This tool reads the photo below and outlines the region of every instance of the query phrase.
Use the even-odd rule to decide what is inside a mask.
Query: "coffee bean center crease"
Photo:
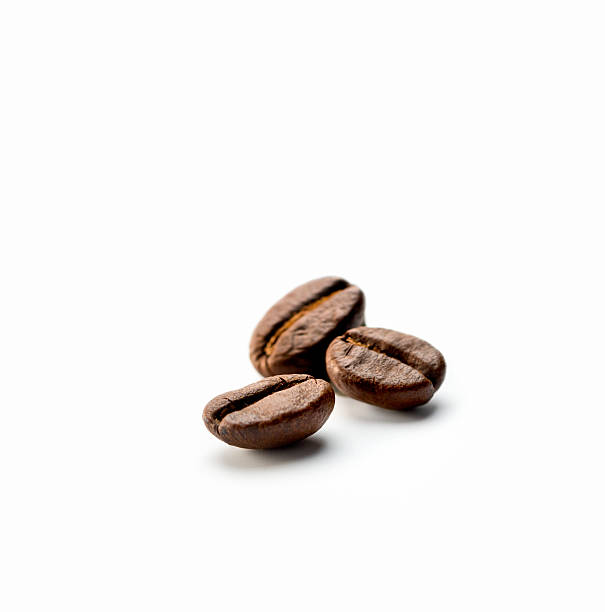
[[[361,347],[375,352],[386,356],[399,362],[411,367],[424,377],[427,378],[425,374],[416,367],[408,363],[398,355],[393,355],[375,345],[362,342],[358,341],[347,335],[344,337],[344,341],[352,345],[360,346]],[[351,349],[347,350],[347,354],[349,353]]]
[[[350,344],[362,347],[384,355],[397,360],[403,363],[405,363],[401,358],[391,355],[387,352],[374,345],[358,341],[349,336],[345,336],[344,341]]]
[[[307,381],[308,380],[287,381],[282,379],[281,383],[274,387],[269,389],[265,389],[249,396],[234,401],[227,399],[228,404],[215,412],[213,418],[216,424],[220,424],[223,419],[231,413],[240,411],[251,406],[266,397],[273,394],[293,387]]]
[[[306,305],[296,312],[278,328],[265,345],[264,350],[265,355],[270,356],[275,346],[281,335],[297,321],[316,308],[330,299],[335,295],[343,291],[347,287],[344,287],[321,297]]]

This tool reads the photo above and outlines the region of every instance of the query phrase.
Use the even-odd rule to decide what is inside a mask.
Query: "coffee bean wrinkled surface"
[[[269,376],[286,373],[306,373],[319,377],[326,377],[325,364],[325,352],[331,340],[351,328],[364,324],[364,311],[365,301],[363,291],[340,277],[324,277],[307,282],[294,289],[277,302],[264,316],[254,331],[250,343],[250,358],[255,368],[264,376]]]
[[[239,389],[217,396],[206,405],[203,414],[204,423],[211,433],[228,444],[249,449],[264,449],[284,446],[305,438],[320,429],[330,415],[334,406],[334,391],[329,383],[305,374],[289,374],[264,379]]]
[[[394,409],[406,409],[428,402],[444,380],[446,369],[445,361],[442,354],[429,343],[414,336],[387,329],[379,328],[358,327],[350,330],[333,340],[329,346],[326,355],[327,372],[331,381],[340,392],[356,399],[385,408]]]

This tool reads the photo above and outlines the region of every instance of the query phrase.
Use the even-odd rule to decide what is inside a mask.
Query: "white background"
[[[0,11],[0,198],[1,334],[0,338],[1,608],[10,611],[205,610],[604,610],[604,547],[603,228],[605,140],[605,9],[599,1],[217,2],[37,2],[3,0]],[[203,429],[201,409],[214,396],[258,379],[246,355],[252,328],[272,303],[301,282],[329,274],[342,275],[366,291],[368,325],[390,327],[425,338],[441,350],[449,363],[446,381],[425,413],[408,417],[338,397],[333,415],[318,435],[291,449],[262,453],[227,447]]]

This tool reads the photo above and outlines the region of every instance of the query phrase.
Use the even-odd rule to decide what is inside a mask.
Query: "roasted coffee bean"
[[[203,415],[204,423],[211,433],[228,444],[244,448],[255,449],[274,448],[290,444],[311,435],[321,428],[331,413],[334,405],[334,391],[328,382],[307,375],[295,374],[270,377],[236,390],[217,396],[206,405]]]
[[[348,331],[343,335],[333,340],[327,351],[326,357],[327,371],[330,379],[336,388],[344,394],[367,403],[391,409],[405,409],[428,402],[445,378],[446,365],[442,354],[427,342],[413,336],[387,329],[360,327]]]
[[[318,377],[326,377],[325,366],[325,352],[330,341],[350,328],[364,324],[364,294],[359,288],[338,277],[324,277],[306,283],[293,290],[276,303],[265,315],[254,330],[250,345],[250,358],[256,369],[265,376],[287,373],[308,373]]]

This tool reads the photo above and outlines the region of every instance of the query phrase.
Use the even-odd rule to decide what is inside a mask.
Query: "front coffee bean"
[[[350,328],[364,325],[364,294],[359,288],[338,277],[324,277],[306,283],[293,290],[276,303],[265,315],[254,330],[250,345],[250,358],[256,369],[264,376],[268,376],[285,373],[308,373],[320,377],[325,377],[325,352],[330,341]]]
[[[327,371],[330,379],[336,388],[344,394],[367,403],[391,409],[406,409],[428,402],[445,378],[446,365],[442,354],[427,342],[416,337],[388,329],[360,327],[348,331],[343,335],[333,340],[327,351],[326,358]]]
[[[264,449],[284,446],[305,438],[320,429],[331,413],[334,406],[334,391],[329,383],[308,375],[295,374],[269,377],[237,390],[217,396],[206,405],[203,415],[204,423],[211,433],[228,444],[249,449]]]

